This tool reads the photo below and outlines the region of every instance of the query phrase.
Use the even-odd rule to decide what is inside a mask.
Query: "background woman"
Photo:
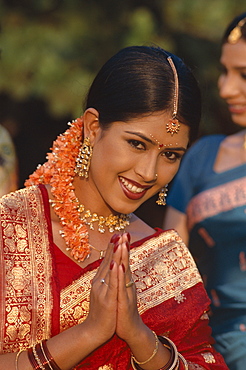
[[[202,138],[190,149],[186,155],[170,192],[168,200],[168,207],[164,224],[165,228],[175,228],[190,248],[197,262],[209,295],[212,300],[211,324],[213,329],[213,334],[217,342],[217,348],[223,355],[228,365],[231,370],[240,370],[245,367],[246,355],[246,297],[245,293],[246,281],[246,220],[245,215],[246,193],[246,29],[246,12],[234,19],[225,32],[222,42],[222,51],[220,61],[222,69],[218,83],[220,95],[226,102],[233,122],[242,129],[231,136],[213,135]]]
[[[17,160],[14,145],[10,135],[6,129],[0,124],[0,196],[4,195],[12,191],[14,191],[18,189],[17,182],[18,184],[17,177]]]
[[[226,369],[223,358],[213,350],[207,314],[209,301],[194,262],[185,246],[175,231],[154,230],[132,214],[148,198],[159,192],[158,204],[165,204],[165,186],[174,176],[190,139],[196,135],[200,116],[200,96],[196,81],[190,71],[179,58],[156,47],[129,47],[116,54],[100,70],[89,91],[83,116],[70,124],[70,128],[55,141],[47,162],[38,168],[26,183],[27,187],[2,198],[0,209],[1,215],[1,293],[0,368],[13,369],[90,369],[105,370],[146,369]]]

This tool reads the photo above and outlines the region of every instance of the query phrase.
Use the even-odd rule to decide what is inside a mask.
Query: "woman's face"
[[[221,57],[220,62],[222,66],[222,72],[219,78],[218,82],[219,92],[221,97],[225,100],[228,105],[228,108],[234,123],[246,128],[246,42],[241,39],[235,44],[231,44],[227,43],[223,45]]]
[[[170,118],[170,113],[160,112],[144,117],[137,118],[127,122],[115,122],[106,130],[98,130],[93,143],[93,152],[89,176],[89,185],[94,189],[95,197],[99,196],[98,200],[103,199],[104,203],[111,210],[121,213],[130,213],[134,211],[144,202],[160,190],[166,184],[170,182],[176,173],[179,167],[181,158],[184,154],[188,145],[189,135],[189,127],[183,124],[180,125],[180,130],[172,135],[166,131],[166,124]]]

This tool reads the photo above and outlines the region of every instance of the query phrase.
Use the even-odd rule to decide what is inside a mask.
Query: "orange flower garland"
[[[51,184],[51,192],[54,198],[51,202],[56,215],[59,217],[62,228],[61,235],[63,236],[67,246],[71,250],[71,254],[77,261],[83,261],[89,256],[90,252],[89,239],[87,227],[81,220],[78,213],[78,200],[75,194],[73,183],[73,179],[75,175],[74,170],[82,139],[83,121],[81,117],[67,124],[71,127],[62,134],[53,142],[52,152],[47,154],[47,162],[38,166],[36,171],[25,181],[25,186],[30,186],[40,184]]]

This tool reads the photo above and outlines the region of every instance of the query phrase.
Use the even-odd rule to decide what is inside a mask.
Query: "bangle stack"
[[[155,335],[156,341],[156,345],[154,350],[152,354],[147,360],[143,362],[139,362],[132,354],[131,359],[131,364],[134,370],[142,370],[142,368],[138,365],[142,365],[147,363],[154,358],[158,350],[159,340],[170,352],[170,358],[167,364],[158,370],[178,370],[179,368],[179,360],[181,360],[184,366],[185,370],[188,370],[188,365],[186,361],[182,355],[178,353],[177,349],[175,345],[169,338],[161,336],[157,336],[154,332],[152,333]]]
[[[61,370],[54,360],[49,351],[46,344],[46,340],[41,341],[43,342],[38,343],[32,347],[31,346],[28,350],[28,357],[33,369],[38,370]]]

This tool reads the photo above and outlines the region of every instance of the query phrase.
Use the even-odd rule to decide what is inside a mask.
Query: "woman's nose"
[[[146,183],[152,183],[156,181],[157,179],[157,159],[156,157],[150,158],[149,156],[145,156],[145,157],[138,161],[137,166],[136,164],[135,170],[136,174],[142,178]]]
[[[237,77],[232,74],[227,73],[229,74],[220,76],[218,81],[219,93],[221,97],[221,98],[226,99],[236,96],[239,92],[239,83]]]

